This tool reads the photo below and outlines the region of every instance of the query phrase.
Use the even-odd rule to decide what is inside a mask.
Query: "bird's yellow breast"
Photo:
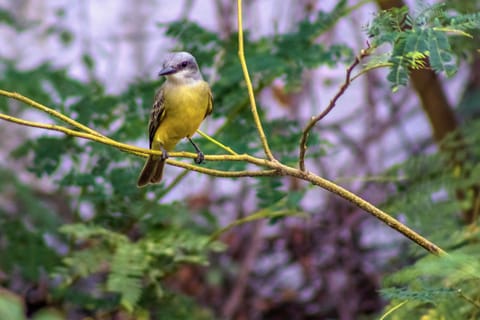
[[[154,136],[154,143],[160,143],[167,151],[171,151],[180,140],[186,137],[190,137],[196,132],[211,106],[210,89],[208,85],[205,81],[198,81],[193,84],[171,84],[165,83],[163,90],[165,114]]]

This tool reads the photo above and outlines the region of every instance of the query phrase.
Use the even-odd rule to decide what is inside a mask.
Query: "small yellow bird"
[[[196,59],[188,52],[173,52],[164,61],[162,70],[159,72],[159,76],[165,76],[166,80],[156,94],[149,121],[149,139],[150,149],[163,151],[161,156],[149,156],[138,178],[137,186],[140,187],[161,182],[165,161],[168,157],[168,152],[173,150],[179,141],[186,137],[191,142],[197,153],[196,164],[203,162],[204,156],[196,144],[191,140],[191,136],[196,132],[204,118],[213,111],[213,103],[211,90],[207,82],[203,80]]]

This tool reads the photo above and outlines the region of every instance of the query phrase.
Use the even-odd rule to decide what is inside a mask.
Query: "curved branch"
[[[314,174],[290,167],[278,163],[279,169],[283,171],[284,174],[302,179],[340,196],[341,197],[369,213],[390,227],[402,234],[428,251],[436,255],[446,255],[445,251],[399,221],[377,207],[353,193],[342,187],[326,179],[320,177]]]
[[[312,117],[303,130],[300,142],[299,153],[299,159],[298,164],[301,171],[305,171],[305,156],[307,148],[307,142],[309,134],[312,128],[332,110],[335,106],[337,101],[344,93],[352,81],[351,78],[351,74],[353,70],[360,62],[364,58],[370,54],[370,46],[368,46],[367,49],[363,49],[346,71],[345,80],[337,93],[330,102],[326,109],[316,116]]]
[[[64,134],[97,142],[114,147],[120,150],[139,156],[146,157],[150,154],[155,155],[162,155],[161,151],[146,149],[118,142],[109,138],[103,136],[99,136],[70,129],[58,125],[50,124],[45,124],[26,120],[6,115],[0,113],[0,119],[26,126],[40,128],[64,133]],[[279,174],[276,170],[272,170],[250,171],[246,170],[242,171],[228,171],[211,169],[198,166],[167,158],[166,162],[172,165],[186,169],[199,172],[218,177],[243,177],[270,176]],[[263,161],[257,158],[244,155],[219,155],[215,156],[205,156],[205,160],[216,161],[247,161],[259,165],[264,165]],[[185,152],[173,152],[168,155],[174,157],[195,158],[197,154]]]
[[[210,175],[211,176],[228,178],[245,177],[250,177],[273,176],[278,176],[278,171],[274,169],[272,170],[268,170],[252,171],[248,170],[238,171],[228,171],[212,169],[202,167],[171,159],[167,159],[166,162],[171,165],[193,171]]]

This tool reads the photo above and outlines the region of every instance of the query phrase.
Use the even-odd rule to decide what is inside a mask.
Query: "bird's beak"
[[[172,74],[176,72],[177,71],[174,67],[168,66],[170,67],[167,67],[163,69],[159,72],[158,76],[163,76]]]

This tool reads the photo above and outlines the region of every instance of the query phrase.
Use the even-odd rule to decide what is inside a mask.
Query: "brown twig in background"
[[[370,51],[370,46],[368,45],[367,49],[363,49],[346,71],[345,81],[344,82],[337,93],[330,102],[326,109],[316,116],[312,117],[303,130],[299,148],[299,160],[298,162],[300,171],[305,171],[305,156],[307,148],[307,140],[310,132],[312,128],[330,112],[335,106],[337,101],[344,93],[350,84],[351,82],[351,74],[353,70],[360,62],[364,58],[369,55]]]
[[[242,297],[246,288],[249,275],[258,256],[261,250],[262,238],[262,230],[266,223],[266,219],[255,221],[255,226],[251,240],[249,245],[249,249],[246,253],[241,265],[237,279],[229,297],[228,298],[223,309],[222,313],[225,319],[231,319],[237,310],[242,301]]]

